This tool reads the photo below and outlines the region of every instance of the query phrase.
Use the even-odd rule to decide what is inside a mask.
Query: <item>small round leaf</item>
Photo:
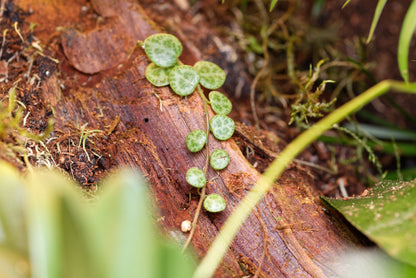
[[[224,199],[221,195],[214,193],[210,194],[205,198],[205,199],[203,203],[205,209],[210,212],[219,212],[223,211],[226,207],[226,204]]]
[[[199,82],[200,78],[197,72],[193,67],[186,65],[181,65],[173,68],[169,73],[169,83],[173,91],[177,94],[181,96],[186,96],[192,94]]]
[[[149,59],[155,64],[161,67],[171,67],[177,62],[177,58],[181,55],[183,47],[179,40],[174,36],[169,34],[160,33],[149,36],[144,42],[144,46],[145,52]]]
[[[194,187],[200,188],[204,187],[206,183],[206,179],[203,171],[200,169],[196,167],[193,167],[189,169],[186,174],[186,179],[188,183]]]
[[[227,116],[223,115],[215,115],[210,121],[210,128],[214,136],[215,137],[219,140],[226,140],[230,138],[233,134],[235,129],[235,124],[233,120]]]
[[[223,94],[217,91],[211,91],[209,94],[209,99],[211,106],[215,113],[222,115],[226,115],[230,113],[232,109],[232,104],[230,100]]]
[[[224,84],[226,77],[226,75],[224,71],[217,65],[211,62],[205,61],[197,61],[199,62],[195,63],[194,67],[197,71],[201,77],[200,81],[201,85],[208,89],[214,90],[219,88]]]
[[[205,145],[207,141],[207,136],[206,132],[200,129],[197,129],[192,131],[187,135],[186,140],[186,144],[189,151],[193,152],[197,152],[201,150]]]
[[[230,160],[229,154],[224,150],[222,149],[217,149],[211,154],[210,163],[211,167],[216,170],[221,170],[223,169],[229,164]]]
[[[148,81],[152,84],[158,87],[169,85],[169,82],[168,75],[171,68],[168,68],[160,67],[153,63],[150,63],[147,67],[145,71],[145,76]]]

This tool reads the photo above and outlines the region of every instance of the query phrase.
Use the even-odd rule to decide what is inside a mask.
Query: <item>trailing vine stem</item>
[[[391,80],[384,80],[375,85],[331,113],[301,134],[287,146],[271,164],[246,196],[241,201],[239,205],[224,224],[207,253],[194,273],[194,278],[207,278],[212,277],[233,239],[244,222],[257,204],[274,184],[275,180],[279,177],[286,167],[296,156],[321,135],[330,128],[344,119],[350,114],[358,110],[369,102],[391,90],[409,93],[416,94],[416,83],[408,83]]]
[[[209,155],[210,157],[209,148],[209,115],[208,104],[209,102],[204,93],[200,85],[198,85],[197,90],[203,102],[204,111],[206,118],[206,132],[207,136],[206,149],[206,159],[205,164],[203,170],[205,176],[207,176],[208,169],[209,165]],[[186,250],[192,239],[196,229],[196,225],[198,221],[204,199],[206,195],[206,186],[204,186],[201,191],[200,194],[200,198],[198,204],[192,223],[190,232],[186,241],[182,249],[182,252]]]

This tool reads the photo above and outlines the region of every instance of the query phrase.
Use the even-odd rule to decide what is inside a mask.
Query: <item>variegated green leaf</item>
[[[200,82],[202,86],[208,89],[214,90],[219,88],[224,84],[226,77],[226,75],[224,71],[217,65],[211,62],[205,61],[198,61],[194,66],[200,76]]]
[[[233,120],[227,116],[221,115],[216,115],[211,119],[210,124],[210,128],[214,136],[219,140],[226,140],[230,138],[233,134],[235,129],[235,124]]]
[[[173,68],[169,73],[169,83],[173,91],[177,94],[181,96],[186,96],[192,94],[196,88],[199,82],[200,78],[197,72],[193,67],[186,65],[181,65]]]
[[[206,182],[206,178],[204,172],[200,169],[196,167],[193,167],[189,169],[186,174],[186,179],[189,184],[194,187],[201,188],[205,186]]]
[[[221,170],[228,166],[230,159],[229,155],[225,150],[221,149],[217,149],[211,154],[210,163],[211,167],[216,170]]]
[[[169,34],[159,33],[149,36],[144,42],[144,47],[146,54],[151,61],[155,64],[161,67],[171,67],[177,62],[177,58],[181,55],[183,47],[179,40],[174,36]]]
[[[222,115],[226,115],[230,113],[232,109],[232,104],[230,100],[223,94],[217,91],[211,91],[209,94],[209,99],[211,106],[215,113]]]
[[[200,129],[197,129],[192,131],[187,135],[186,142],[188,150],[192,152],[197,152],[201,150],[205,145],[207,141],[207,135],[205,131]]]
[[[169,85],[169,80],[168,75],[171,69],[171,67],[168,68],[160,67],[153,63],[150,63],[147,67],[145,72],[145,76],[148,81],[154,85],[158,87]]]
[[[205,199],[203,203],[204,208],[208,211],[211,212],[219,212],[223,211],[226,207],[226,203],[224,199],[221,195],[214,193],[210,194],[205,198]]]

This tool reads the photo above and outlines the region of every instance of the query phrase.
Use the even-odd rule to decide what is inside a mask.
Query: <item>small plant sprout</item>
[[[219,212],[223,211],[226,207],[226,204],[224,199],[221,195],[214,193],[210,194],[205,198],[203,205],[206,210],[210,212]]]
[[[147,67],[145,73],[146,79],[152,84],[158,87],[169,85],[169,80],[168,76],[169,72],[171,69],[171,67],[166,68],[160,67],[153,63],[150,63]]]
[[[223,94],[217,91],[211,91],[209,94],[209,99],[211,106],[215,113],[219,114],[220,115],[226,115],[230,113],[232,109],[232,104],[230,100]]]
[[[199,62],[195,63],[194,67],[200,76],[201,78],[200,82],[202,86],[208,89],[214,90],[220,88],[224,83],[226,78],[226,74],[225,73],[219,66],[214,63],[206,61],[197,61]]]
[[[201,188],[205,186],[206,184],[206,178],[204,172],[200,169],[196,167],[193,167],[189,169],[186,174],[186,179],[188,183],[192,186],[197,188]]]
[[[219,140],[226,140],[230,138],[233,134],[235,129],[235,124],[233,120],[227,116],[223,115],[216,115],[211,119],[210,124],[210,128],[215,138]]]
[[[200,129],[197,129],[192,131],[187,135],[186,139],[186,143],[188,150],[192,152],[196,152],[200,151],[204,147],[207,142],[207,135],[205,131]]]
[[[181,55],[183,48],[180,42],[174,35],[160,33],[149,36],[144,42],[144,49],[149,59],[155,64],[160,67],[170,67],[177,63],[177,58]]]
[[[173,68],[169,73],[169,83],[173,91],[177,94],[181,96],[188,96],[194,92],[200,80],[200,77],[197,72],[193,67],[186,65],[181,65]]]
[[[216,170],[221,170],[228,166],[229,162],[230,162],[230,158],[228,154],[225,150],[221,149],[217,149],[211,154],[210,163],[211,167]]]

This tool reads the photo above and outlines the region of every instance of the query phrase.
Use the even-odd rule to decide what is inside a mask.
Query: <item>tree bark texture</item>
[[[145,80],[144,71],[149,62],[142,49],[135,46],[137,41],[162,30],[147,15],[140,2],[131,0],[51,1],[31,0],[14,1],[21,9],[34,11],[27,20],[40,24],[39,38],[46,44],[57,39],[62,49],[52,49],[51,53],[61,61],[58,65],[53,64],[45,68],[41,88],[44,103],[53,107],[56,120],[56,135],[64,136],[72,132],[69,127],[88,123],[89,130],[102,130],[100,148],[104,156],[99,162],[105,171],[127,165],[139,168],[148,181],[160,215],[159,224],[171,235],[181,240],[188,236],[180,231],[180,225],[183,220],[192,220],[198,201],[198,192],[187,184],[185,177],[186,170],[194,166],[203,168],[205,161],[205,152],[191,153],[186,148],[185,139],[188,132],[194,129],[207,129],[202,101],[197,93],[184,99],[176,95],[167,87],[157,88]],[[307,170],[292,164],[254,210],[237,235],[216,274],[217,277],[241,277],[259,270],[260,277],[320,277],[331,276],[339,270],[330,262],[348,248],[359,242],[350,230],[341,230],[336,226],[337,220],[329,218],[313,189],[314,178]],[[215,214],[202,212],[192,242],[193,248],[198,256],[204,256],[222,225],[244,196],[256,182],[260,174],[245,158],[236,142],[243,140],[242,132],[238,132],[229,140],[221,143],[210,135],[208,148],[212,151],[223,147],[230,155],[232,163],[224,170],[219,172],[208,170],[207,193],[219,193],[226,199],[227,207],[225,211]],[[203,56],[198,49],[188,42],[181,29],[171,29],[171,33],[178,35],[184,45],[184,52],[181,57],[184,62],[191,65]],[[84,7],[92,8],[98,17],[82,13]],[[71,80],[72,86],[61,86]],[[62,26],[60,33],[56,34],[55,29]],[[202,30],[205,26],[199,25],[195,29]]]

